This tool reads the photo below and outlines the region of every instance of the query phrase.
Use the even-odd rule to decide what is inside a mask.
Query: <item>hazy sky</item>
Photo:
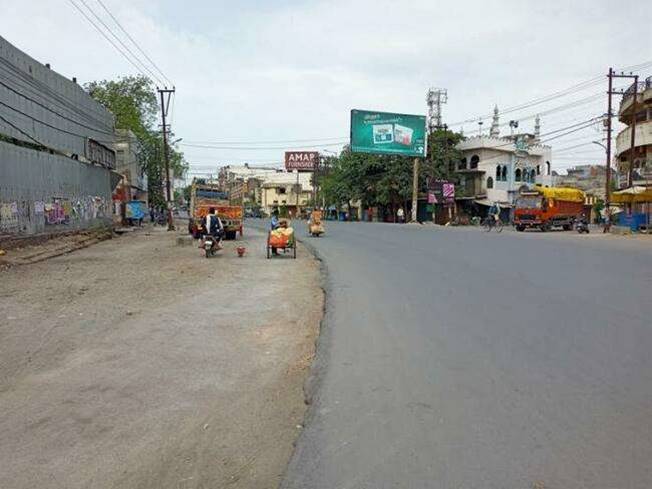
[[[444,109],[445,122],[451,123],[487,115],[497,103],[500,109],[515,106],[605,74],[609,66],[624,67],[652,61],[652,3],[626,0],[615,3],[604,0],[552,1],[418,1],[349,0],[311,1],[101,0],[177,87],[173,118],[173,131],[187,143],[215,140],[225,150],[181,146],[195,171],[204,171],[226,163],[282,161],[283,149],[304,143],[248,143],[236,151],[221,142],[323,139],[311,148],[337,150],[348,135],[350,108],[359,108],[425,114],[425,92],[431,86],[448,88],[449,100]],[[65,76],[76,76],[81,82],[137,72],[73,7],[69,0],[0,0],[0,34],[18,47]],[[542,132],[555,130],[606,111],[606,98],[597,95],[606,89],[606,79],[567,95],[501,117],[501,122],[522,118],[521,129],[532,130],[533,120],[524,118],[577,101],[585,101],[575,107],[542,116]],[[577,163],[602,161],[601,149],[593,144],[566,149],[602,137],[597,129],[590,128],[550,142],[553,147],[553,165],[558,169]],[[117,28],[96,0],[83,0],[117,32]],[[478,133],[477,122],[464,123],[465,134]],[[652,75],[652,62],[640,74]],[[279,148],[255,150],[251,146]]]

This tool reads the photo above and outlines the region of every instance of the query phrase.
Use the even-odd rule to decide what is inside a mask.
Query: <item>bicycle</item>
[[[495,228],[497,233],[502,232],[504,226],[503,222],[499,218],[496,222],[492,215],[483,220],[482,226],[483,226],[485,232],[490,232],[492,228]]]

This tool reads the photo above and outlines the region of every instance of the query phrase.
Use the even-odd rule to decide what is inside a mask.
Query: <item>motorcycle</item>
[[[589,234],[589,227],[587,222],[583,220],[580,220],[576,221],[575,227],[578,233],[580,234],[584,233]]]
[[[202,235],[202,243],[200,247],[204,249],[206,258],[211,258],[209,257],[214,256],[217,251],[221,249],[221,235],[218,234],[217,236],[211,235]]]

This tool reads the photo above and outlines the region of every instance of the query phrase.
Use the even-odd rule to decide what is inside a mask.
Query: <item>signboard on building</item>
[[[351,151],[356,152],[383,154],[391,154],[403,156],[424,157],[426,153],[426,116],[355,110],[351,112],[351,124],[350,133]]]
[[[296,170],[301,171],[312,171],[316,169],[319,159],[319,153],[315,151],[287,151],[285,154],[285,167],[287,171],[292,171]]]
[[[428,191],[428,203],[452,204],[455,200],[455,185],[452,183],[445,180],[432,180],[428,182],[429,193]]]
[[[116,154],[113,150],[102,144],[90,138],[86,140],[86,158],[91,162],[109,169],[115,169],[116,165]]]

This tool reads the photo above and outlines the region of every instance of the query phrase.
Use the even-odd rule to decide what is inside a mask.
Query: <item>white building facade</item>
[[[473,204],[489,206],[496,202],[505,208],[511,207],[523,186],[533,186],[537,184],[545,186],[552,186],[552,174],[551,167],[552,151],[550,146],[540,143],[540,125],[537,117],[534,133],[525,133],[506,136],[500,136],[497,107],[494,112],[494,120],[489,134],[469,137],[457,145],[462,154],[462,158],[457,164],[456,172],[459,178],[459,184],[456,190],[456,199],[463,212],[469,212]]]

